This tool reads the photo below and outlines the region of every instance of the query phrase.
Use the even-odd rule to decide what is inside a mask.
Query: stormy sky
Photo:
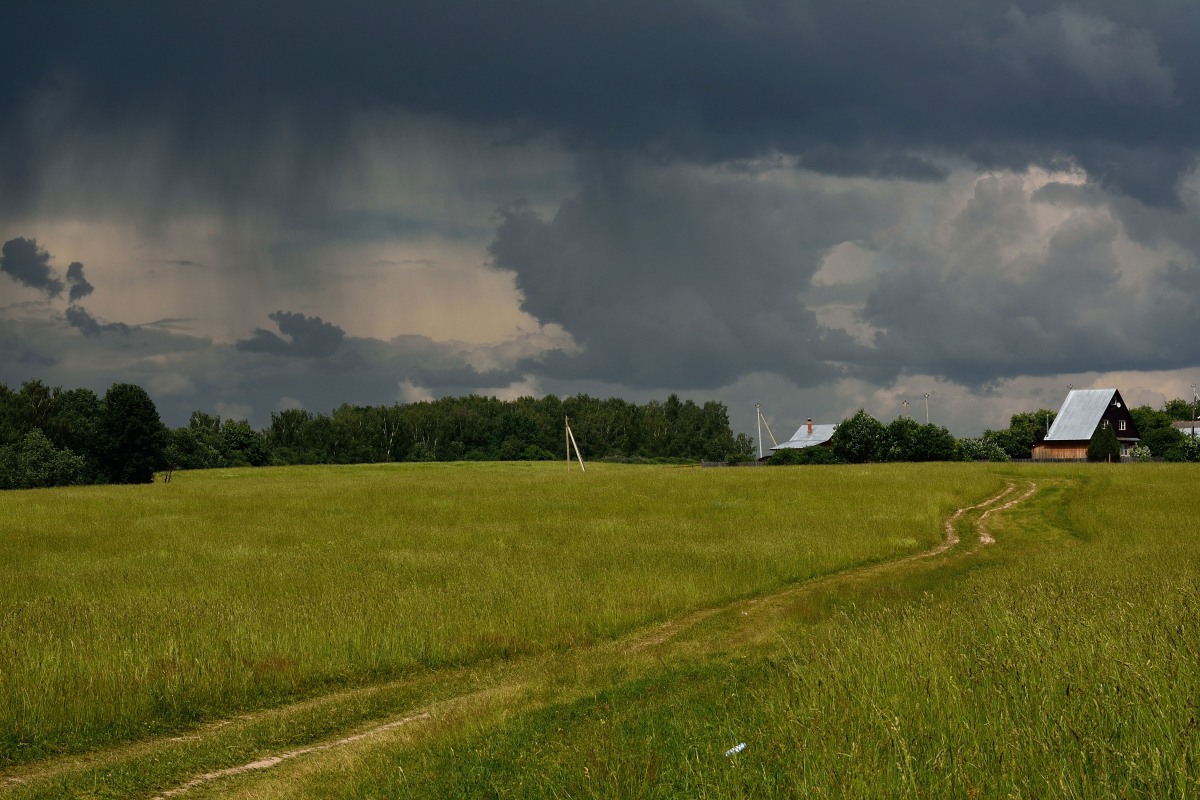
[[[1005,425],[1013,412],[1058,406],[1067,387],[1114,386],[1135,405],[1191,396],[1200,360],[1200,4],[1163,0],[1094,2],[686,0],[342,2],[85,3],[12,0],[0,6],[0,244],[0,381],[105,389],[116,381],[142,384],[173,427],[197,409],[266,426],[273,410],[403,402],[474,392],[502,396],[585,393],[643,401],[668,395],[727,402],[735,429],[753,433],[757,401],[781,440],[808,418],[835,423],[861,407],[886,422],[903,412],[946,425],[959,436]]]

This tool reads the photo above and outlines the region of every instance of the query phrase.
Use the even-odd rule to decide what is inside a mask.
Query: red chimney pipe
[[[813,422],[810,417],[807,421],[807,431],[810,436],[813,432]]]

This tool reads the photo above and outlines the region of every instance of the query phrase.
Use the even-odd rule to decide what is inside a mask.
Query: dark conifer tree
[[[1089,461],[1120,461],[1120,444],[1110,424],[1103,424],[1095,432],[1091,438],[1087,451],[1087,457]]]

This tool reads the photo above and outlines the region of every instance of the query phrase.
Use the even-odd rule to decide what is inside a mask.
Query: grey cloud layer
[[[887,384],[903,374],[933,374],[976,388],[1021,375],[1050,375],[1064,372],[1182,368],[1200,362],[1200,343],[1194,335],[1200,303],[1193,289],[1200,281],[1197,255],[1186,243],[1161,234],[1155,244],[1189,259],[1183,263],[1132,251],[1119,201],[1063,183],[1031,191],[1022,175],[989,176],[957,188],[890,181],[837,181],[783,168],[764,176],[725,170],[640,166],[609,173],[545,219],[519,207],[507,210],[492,247],[495,267],[514,271],[530,314],[562,325],[584,349],[576,355],[552,354],[537,369],[547,375],[623,382],[636,386],[719,387],[757,370],[787,375],[797,386],[811,386],[844,375]],[[812,277],[832,248],[843,242],[857,242],[887,268],[855,282],[814,287]],[[844,329],[819,324],[814,311],[833,298],[876,333],[870,342],[853,341]],[[1150,210],[1141,206],[1136,216],[1198,219],[1200,208]],[[960,209],[955,196],[968,192]]]
[[[979,180],[967,205],[947,222],[941,234],[898,243],[890,249],[896,265],[880,278],[863,305],[862,319],[878,329],[872,370],[890,376],[898,364],[911,371],[939,374],[972,387],[1022,375],[1051,375],[1065,372],[1176,369],[1200,363],[1200,341],[1195,340],[1200,302],[1196,293],[1179,290],[1195,279],[1197,253],[1178,240],[1157,242],[1171,253],[1185,255],[1190,263],[1162,262],[1164,256],[1132,250],[1118,201],[1097,206],[1079,191],[1023,193],[1016,179],[992,177]],[[1051,206],[1068,213],[1054,228],[1040,232],[1037,219]],[[1023,237],[1033,238],[1037,246],[1013,247]],[[1078,206],[1062,200],[1066,195],[1084,200]],[[1158,216],[1179,217],[1177,211],[1161,210]],[[1196,220],[1196,207],[1182,214]],[[1153,214],[1141,207],[1139,217]]]
[[[627,150],[706,160],[754,156],[769,150],[814,154],[807,165],[874,174],[933,169],[913,155],[931,151],[964,155],[996,168],[1075,157],[1098,179],[1155,202],[1168,202],[1185,153],[1200,141],[1195,112],[1200,72],[1191,52],[1200,26],[1200,5],[1170,2],[1064,4],[1039,1],[900,4],[888,2],[645,3],[622,0],[540,2],[276,3],[161,4],[87,9],[26,2],[7,9],[7,30],[54,31],[51,47],[39,36],[14,37],[0,55],[0,99],[24,124],[6,126],[3,172],[10,203],[19,202],[56,146],[86,127],[98,138],[141,125],[165,129],[169,161],[223,197],[245,195],[247,171],[281,127],[300,132],[280,156],[299,180],[320,186],[345,140],[344,120],[357,107],[389,107],[442,115],[472,124],[513,123],[535,132],[557,132],[580,149]],[[1148,159],[1165,181],[1146,181],[1134,164]]]
[[[225,344],[95,317],[95,288],[76,261],[60,277],[31,227],[4,244],[0,272],[47,297],[42,330],[0,314],[10,384],[35,369],[68,386],[119,364],[185,413],[220,402],[265,413],[286,397],[318,410],[343,402],[389,402],[404,378],[436,392],[472,391],[532,377],[550,384],[708,390],[763,372],[809,388],[847,377],[884,383],[923,373],[979,388],[1011,376],[1085,370],[1175,368],[1200,364],[1194,331],[1200,330],[1200,205],[1194,172],[1200,147],[1200,3],[940,0],[926,3],[758,0],[448,2],[61,4],[16,1],[0,7],[0,28],[15,32],[0,50],[0,212],[7,219],[138,223],[155,233],[195,220],[209,251],[164,248],[156,262],[204,268],[233,285],[337,292],[350,267],[329,267],[328,252],[356,239],[432,235],[473,245],[491,235],[487,215],[500,203],[490,250],[493,268],[513,273],[528,314],[569,331],[579,349],[474,349],[414,336],[384,341],[352,336],[350,314],[274,312],[266,329],[257,307]],[[537,148],[469,184],[481,147],[502,152],[544,139],[570,153],[539,173]],[[812,284],[832,250],[848,242],[873,261],[854,277]],[[457,168],[424,172],[396,132],[424,125],[430,153]],[[1019,184],[1031,166],[1074,173],[1084,183],[1054,182],[1032,193]]]
[[[636,166],[613,168],[562,206],[551,221],[518,206],[505,211],[491,250],[496,267],[515,272],[526,310],[540,320],[561,324],[585,350],[580,355],[552,354],[540,368],[557,377],[591,378],[649,386],[716,387],[754,369],[782,369],[806,386],[833,378],[859,353],[843,332],[825,329],[799,301],[826,250],[845,240],[864,237],[888,216],[889,193],[848,192],[840,197],[785,184],[773,186],[746,172]]]

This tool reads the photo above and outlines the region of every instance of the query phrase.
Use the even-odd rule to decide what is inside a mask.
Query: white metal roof
[[[822,444],[832,439],[836,424],[814,424],[812,434],[808,433],[807,423],[796,432],[791,439],[769,449],[776,450],[794,448],[803,448]]]
[[[1200,419],[1191,421],[1186,420],[1173,422],[1173,427],[1184,435],[1196,437],[1200,437]]]
[[[1091,438],[1110,403],[1120,400],[1116,388],[1071,390],[1064,401],[1045,439],[1047,441],[1068,441],[1087,440]]]

